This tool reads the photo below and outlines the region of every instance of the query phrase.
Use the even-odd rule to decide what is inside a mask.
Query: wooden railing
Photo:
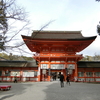
[[[34,57],[39,57],[37,56],[44,57],[67,57],[65,56],[70,57],[75,57],[82,56],[82,54],[78,55],[80,54],[35,54]]]
[[[79,77],[78,80],[78,82],[100,82],[100,77]]]

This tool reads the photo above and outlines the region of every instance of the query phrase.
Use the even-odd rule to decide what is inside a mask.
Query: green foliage
[[[95,55],[93,56],[84,56],[82,60],[81,58],[81,61],[100,61],[100,55]]]
[[[8,60],[9,58],[9,56],[5,53],[0,53],[0,57],[1,57]]]
[[[0,53],[0,57],[1,57],[8,60],[12,60],[12,61],[16,60],[19,61],[17,60],[24,61],[31,61],[35,60],[31,57],[22,56],[16,55],[9,54],[11,55],[9,55],[5,53]]]
[[[25,60],[30,61],[34,59],[31,57],[21,56],[21,58],[23,58]]]

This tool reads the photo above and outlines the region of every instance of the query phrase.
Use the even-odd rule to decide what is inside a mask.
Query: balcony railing
[[[35,54],[32,56],[36,57],[40,56],[38,57],[67,57],[65,56],[72,57],[76,57],[80,56],[78,57],[82,56],[82,54],[78,55],[80,54]]]

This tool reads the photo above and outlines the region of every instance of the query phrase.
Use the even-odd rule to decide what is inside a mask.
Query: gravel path
[[[65,83],[64,88],[61,88],[60,85],[59,81],[55,81],[51,82],[34,82],[18,83],[0,83],[0,85],[4,85],[7,84],[12,86],[11,90],[7,91],[0,91],[0,100],[100,100],[100,84],[84,83],[76,83],[72,82],[70,86],[66,84]]]

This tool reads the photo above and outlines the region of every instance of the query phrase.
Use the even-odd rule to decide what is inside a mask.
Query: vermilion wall
[[[19,82],[24,81],[25,78],[25,81],[37,81],[38,79],[37,80],[38,77],[37,76],[29,77],[23,77],[23,72],[27,70],[32,71],[38,72],[38,68],[36,67],[22,67],[24,68],[20,67],[0,67],[0,71],[2,71],[2,76],[0,76],[0,81],[4,82],[8,81],[9,82],[13,82],[14,81],[14,77],[16,76],[9,76],[11,75],[7,76],[5,74],[6,71],[11,71],[15,70],[16,72],[16,70],[20,72],[20,76],[17,76],[18,83],[19,81],[21,81]]]
[[[93,68],[89,67],[91,68],[78,68],[78,72],[84,72],[84,76],[83,77],[79,77],[78,75],[78,81],[89,82],[100,82],[100,76],[96,76],[95,73],[96,72],[100,72],[100,68]],[[88,77],[86,73],[88,72],[92,72],[92,76],[89,77],[89,75]]]

